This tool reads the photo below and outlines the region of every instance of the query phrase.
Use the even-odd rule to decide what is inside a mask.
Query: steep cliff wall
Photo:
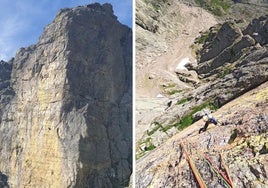
[[[10,187],[122,187],[127,185],[132,168],[132,76],[132,33],[130,29],[119,23],[113,13],[111,5],[92,4],[87,6],[61,10],[52,23],[46,27],[37,44],[26,48],[20,49],[10,64],[13,65],[12,72],[6,71],[10,76],[11,83],[5,87],[14,90],[13,97],[1,102],[0,149],[0,171],[7,177]],[[8,97],[1,93],[1,97]]]

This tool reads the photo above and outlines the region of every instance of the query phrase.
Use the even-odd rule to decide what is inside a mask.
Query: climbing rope
[[[224,162],[223,159],[221,152],[220,155],[220,159],[222,164],[224,168],[228,179],[229,179],[231,187],[235,187],[233,185],[233,182],[232,182],[228,168]]]
[[[195,177],[200,187],[201,188],[207,188],[207,187],[204,181],[195,165],[193,160],[189,155],[184,146],[182,142],[180,144],[186,156],[187,162],[188,160],[189,165],[192,170]]]
[[[226,187],[231,188],[233,188],[233,184],[231,180],[228,172],[227,167],[228,166],[224,165],[225,170],[227,174],[227,178],[223,173],[210,159],[207,155],[203,154],[201,154],[198,150],[193,144],[189,142],[191,146],[195,149],[199,157],[203,159],[216,174],[218,178],[222,180],[226,186]]]

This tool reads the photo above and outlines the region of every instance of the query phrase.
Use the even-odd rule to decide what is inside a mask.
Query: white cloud
[[[23,29],[26,24],[23,20],[19,19],[19,17],[15,15],[12,16],[14,17],[9,17],[4,20],[3,19],[0,21],[0,25],[4,27],[1,28],[0,37],[0,59],[8,60],[10,59],[12,55],[14,55],[16,50],[18,49],[18,45],[22,44],[19,42],[21,41],[17,41],[15,36]]]
[[[8,60],[15,55],[16,52],[19,48],[31,45],[31,44],[36,42],[43,29],[44,25],[43,24],[46,19],[47,21],[49,17],[54,15],[47,15],[51,10],[49,6],[50,5],[46,5],[47,0],[36,1],[34,0],[27,0],[23,1],[17,0],[14,2],[9,4],[5,3],[6,6],[0,8],[0,25],[2,26],[0,34],[0,59]],[[49,19],[46,24],[50,21]]]
[[[127,25],[131,26],[132,18],[132,0],[66,0],[38,0],[40,1],[32,0],[13,0],[12,2],[9,0],[1,0],[0,13],[0,23],[1,27],[0,38],[0,59],[9,60],[16,52],[19,48],[28,46],[32,44],[36,43],[39,37],[42,33],[44,27],[51,22],[60,8],[71,7],[93,3],[97,1],[102,4],[107,2],[113,5],[114,12],[120,22]]]

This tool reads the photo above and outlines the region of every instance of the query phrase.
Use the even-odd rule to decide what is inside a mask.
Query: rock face
[[[266,29],[268,21],[268,16],[264,16],[253,20],[246,29],[241,31],[236,24],[229,22],[223,24],[215,36],[211,35],[205,42],[204,47],[201,51],[200,61],[196,69],[197,73],[205,80],[211,80],[209,88],[206,87],[206,99],[214,98],[214,104],[222,105],[249,90],[267,81],[268,77],[267,71],[268,69],[267,62],[268,52],[266,39],[267,31]],[[227,38],[224,40],[219,40],[219,34],[226,25],[232,25],[221,34]],[[227,41],[233,41],[220,50],[218,48],[213,46],[217,40],[218,46],[224,46]],[[229,34],[232,32],[235,33],[236,30],[236,38]],[[205,60],[208,54],[212,54],[209,59]],[[197,92],[198,96],[204,96],[201,92]],[[200,97],[196,98],[200,100]],[[213,45],[206,45],[211,44]]]
[[[249,92],[220,108],[214,115],[220,119],[221,126],[216,126],[210,125],[206,132],[198,134],[199,129],[205,122],[199,121],[184,130],[168,140],[162,145],[147,155],[137,161],[136,172],[136,188],[151,187],[200,187],[193,173],[193,170],[187,161],[186,152],[188,153],[201,177],[208,187],[228,187],[221,176],[215,172],[221,170],[227,177],[226,169],[234,187],[257,187],[264,188],[268,186],[268,163],[267,158],[268,152],[267,148],[268,140],[268,112],[267,108],[268,96],[268,81],[259,87]]]
[[[7,182],[8,180],[7,176],[4,174],[3,175],[0,171],[0,187],[4,188],[8,188],[9,187]]]
[[[162,144],[167,139],[195,121],[193,114],[199,111],[203,112],[205,108],[209,108],[214,111],[214,110],[250,90],[268,81],[268,65],[267,30],[268,16],[263,16],[253,20],[245,29],[241,28],[234,22],[226,22],[212,27],[208,33],[205,33],[206,39],[201,49],[198,53],[199,60],[196,67],[188,67],[190,71],[196,71],[200,79],[200,84],[196,84],[193,90],[184,91],[174,96],[175,104],[166,111],[152,119],[149,129],[144,132],[143,136],[139,142],[137,150],[138,154],[141,155]]]
[[[62,9],[52,23],[46,27],[37,44],[29,47],[20,49],[13,60],[9,63],[1,62],[0,67],[0,92],[1,96],[0,127],[0,171],[8,177],[8,183],[10,187],[122,187],[127,186],[132,169],[132,30],[118,22],[110,4],[94,4],[70,9]]]
[[[9,63],[2,61],[0,61],[0,115],[1,117],[4,111],[3,109],[6,104],[8,104],[8,103],[14,95],[14,91],[13,90],[10,86],[10,82],[12,67],[12,65],[9,61]],[[1,124],[1,120],[0,118],[0,122]]]
[[[166,1],[138,0],[136,2],[136,60],[136,69],[136,129],[135,133],[138,140],[152,123],[152,119],[160,114],[167,108],[167,111],[172,108],[168,108],[167,103],[172,100],[172,105],[176,106],[176,102],[173,97],[173,93],[178,93],[184,89],[190,87],[184,81],[188,82],[192,85],[197,83],[194,81],[198,80],[196,72],[187,72],[187,79],[183,70],[176,68],[181,67],[181,62],[194,62],[194,57],[190,46],[200,31],[205,31],[217,23],[216,19],[206,11],[199,7],[192,6],[192,3],[182,3],[185,1],[171,0]],[[159,125],[154,124],[152,130],[148,130],[151,134]],[[168,135],[164,133],[159,138],[162,136],[166,138]],[[145,138],[142,142],[146,140]]]
[[[246,1],[212,1],[208,0],[198,1],[175,1],[171,0],[161,1],[139,0],[137,5],[136,34],[136,48],[138,56],[136,66],[137,83],[136,96],[142,96],[142,92],[154,93],[148,96],[147,102],[143,98],[136,100],[139,107],[136,129],[139,133],[136,150],[137,163],[136,170],[136,187],[199,187],[192,171],[189,167],[180,142],[188,152],[193,160],[195,165],[208,187],[227,187],[222,179],[219,179],[205,159],[198,155],[203,154],[209,155],[216,167],[222,170],[225,165],[228,167],[234,187],[267,187],[267,104],[268,59],[267,52],[267,15],[267,1],[250,0]],[[208,131],[199,135],[198,131],[205,123],[198,121],[209,110],[224,126],[210,126]],[[154,98],[156,87],[161,96],[166,99],[161,101]],[[261,87],[243,96],[243,94],[261,85]],[[211,19],[217,14],[217,24]],[[144,80],[138,79],[146,72]],[[175,62],[179,70],[172,67]],[[172,101],[172,105],[167,107],[168,101]],[[194,61],[191,54],[196,54]],[[199,19],[206,14],[205,19]],[[200,24],[208,29],[200,27]],[[172,43],[163,39],[169,39]],[[184,60],[190,63],[186,65]],[[199,8],[195,7],[198,2]],[[192,49],[190,54],[188,48]]]

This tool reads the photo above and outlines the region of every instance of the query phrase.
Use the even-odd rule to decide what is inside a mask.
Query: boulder
[[[238,38],[242,37],[242,33],[240,29],[232,22],[225,22],[220,28],[218,32],[210,39],[208,39],[208,41],[212,41],[203,45],[203,49],[201,51],[200,63],[207,61],[217,56],[225,49],[233,44]]]
[[[261,16],[261,17],[253,19],[251,23],[247,26],[245,30],[243,30],[243,34],[245,35],[249,35],[253,37],[257,43],[261,43],[259,44],[263,45],[268,43],[268,31],[267,33],[268,27],[267,16]]]

